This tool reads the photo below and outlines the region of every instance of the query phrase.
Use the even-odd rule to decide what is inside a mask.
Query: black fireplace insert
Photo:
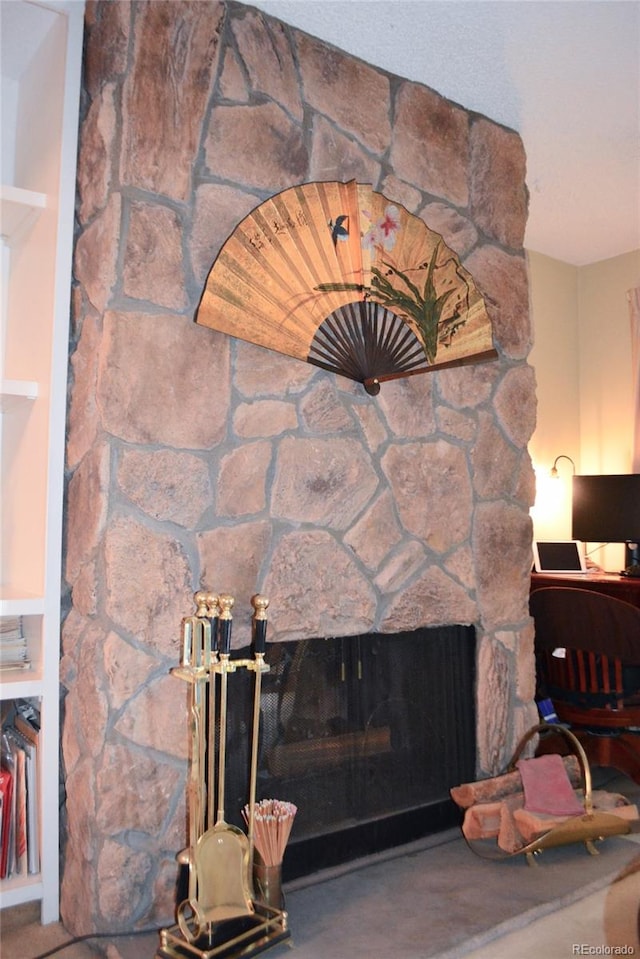
[[[296,803],[298,811],[282,868],[285,881],[413,840],[458,823],[458,812],[449,795],[450,787],[475,777],[475,629],[465,626],[444,626],[394,634],[375,634],[268,644],[265,658],[271,669],[262,679],[257,799],[276,798]],[[240,810],[246,801],[252,702],[252,676],[243,670],[234,675],[230,704],[227,817],[241,826]],[[233,654],[240,657],[249,655],[246,649]]]

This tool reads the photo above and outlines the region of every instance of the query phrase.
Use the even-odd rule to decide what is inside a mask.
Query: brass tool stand
[[[188,868],[188,898],[178,905],[176,925],[161,930],[157,959],[237,959],[254,956],[290,938],[287,913],[256,899],[253,882],[254,816],[256,795],[261,677],[270,668],[264,661],[268,600],[261,596],[253,596],[254,615],[252,622],[254,659],[231,660],[230,653],[232,597],[197,592],[194,597],[197,613],[182,620],[182,664],[171,673],[189,684],[191,748],[188,787],[189,844],[176,858]],[[226,743],[227,677],[243,667],[255,673],[255,680],[250,779],[248,835],[224,822],[224,790]],[[215,804],[216,717],[218,722],[217,810]],[[219,716],[216,716],[216,677],[220,677]]]

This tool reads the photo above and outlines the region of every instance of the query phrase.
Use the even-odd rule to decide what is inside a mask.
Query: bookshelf
[[[59,918],[59,665],[63,487],[68,343],[84,0],[18,0],[0,4],[2,47],[2,155],[0,197],[2,245],[2,316],[0,350],[0,436],[2,459],[0,601],[0,618],[20,617],[26,642],[27,667],[0,669],[0,697],[3,706],[22,698],[38,706],[41,722],[38,750],[39,871],[0,880],[0,908],[40,899],[43,924]]]

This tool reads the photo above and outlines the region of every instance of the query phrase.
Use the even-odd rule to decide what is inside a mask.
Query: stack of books
[[[0,622],[0,670],[22,668],[29,668],[29,664],[26,639],[23,633],[22,617],[1,617]]]
[[[0,757],[0,879],[39,873],[40,866],[40,848],[38,813],[38,754],[40,730],[40,713],[37,705],[27,700],[16,700],[10,702],[3,718]]]

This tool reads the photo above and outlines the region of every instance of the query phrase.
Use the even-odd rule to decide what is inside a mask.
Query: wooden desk
[[[617,574],[593,571],[583,574],[565,574],[531,573],[531,592],[542,587],[566,587],[593,590],[618,598],[640,608],[640,578],[623,577]]]

